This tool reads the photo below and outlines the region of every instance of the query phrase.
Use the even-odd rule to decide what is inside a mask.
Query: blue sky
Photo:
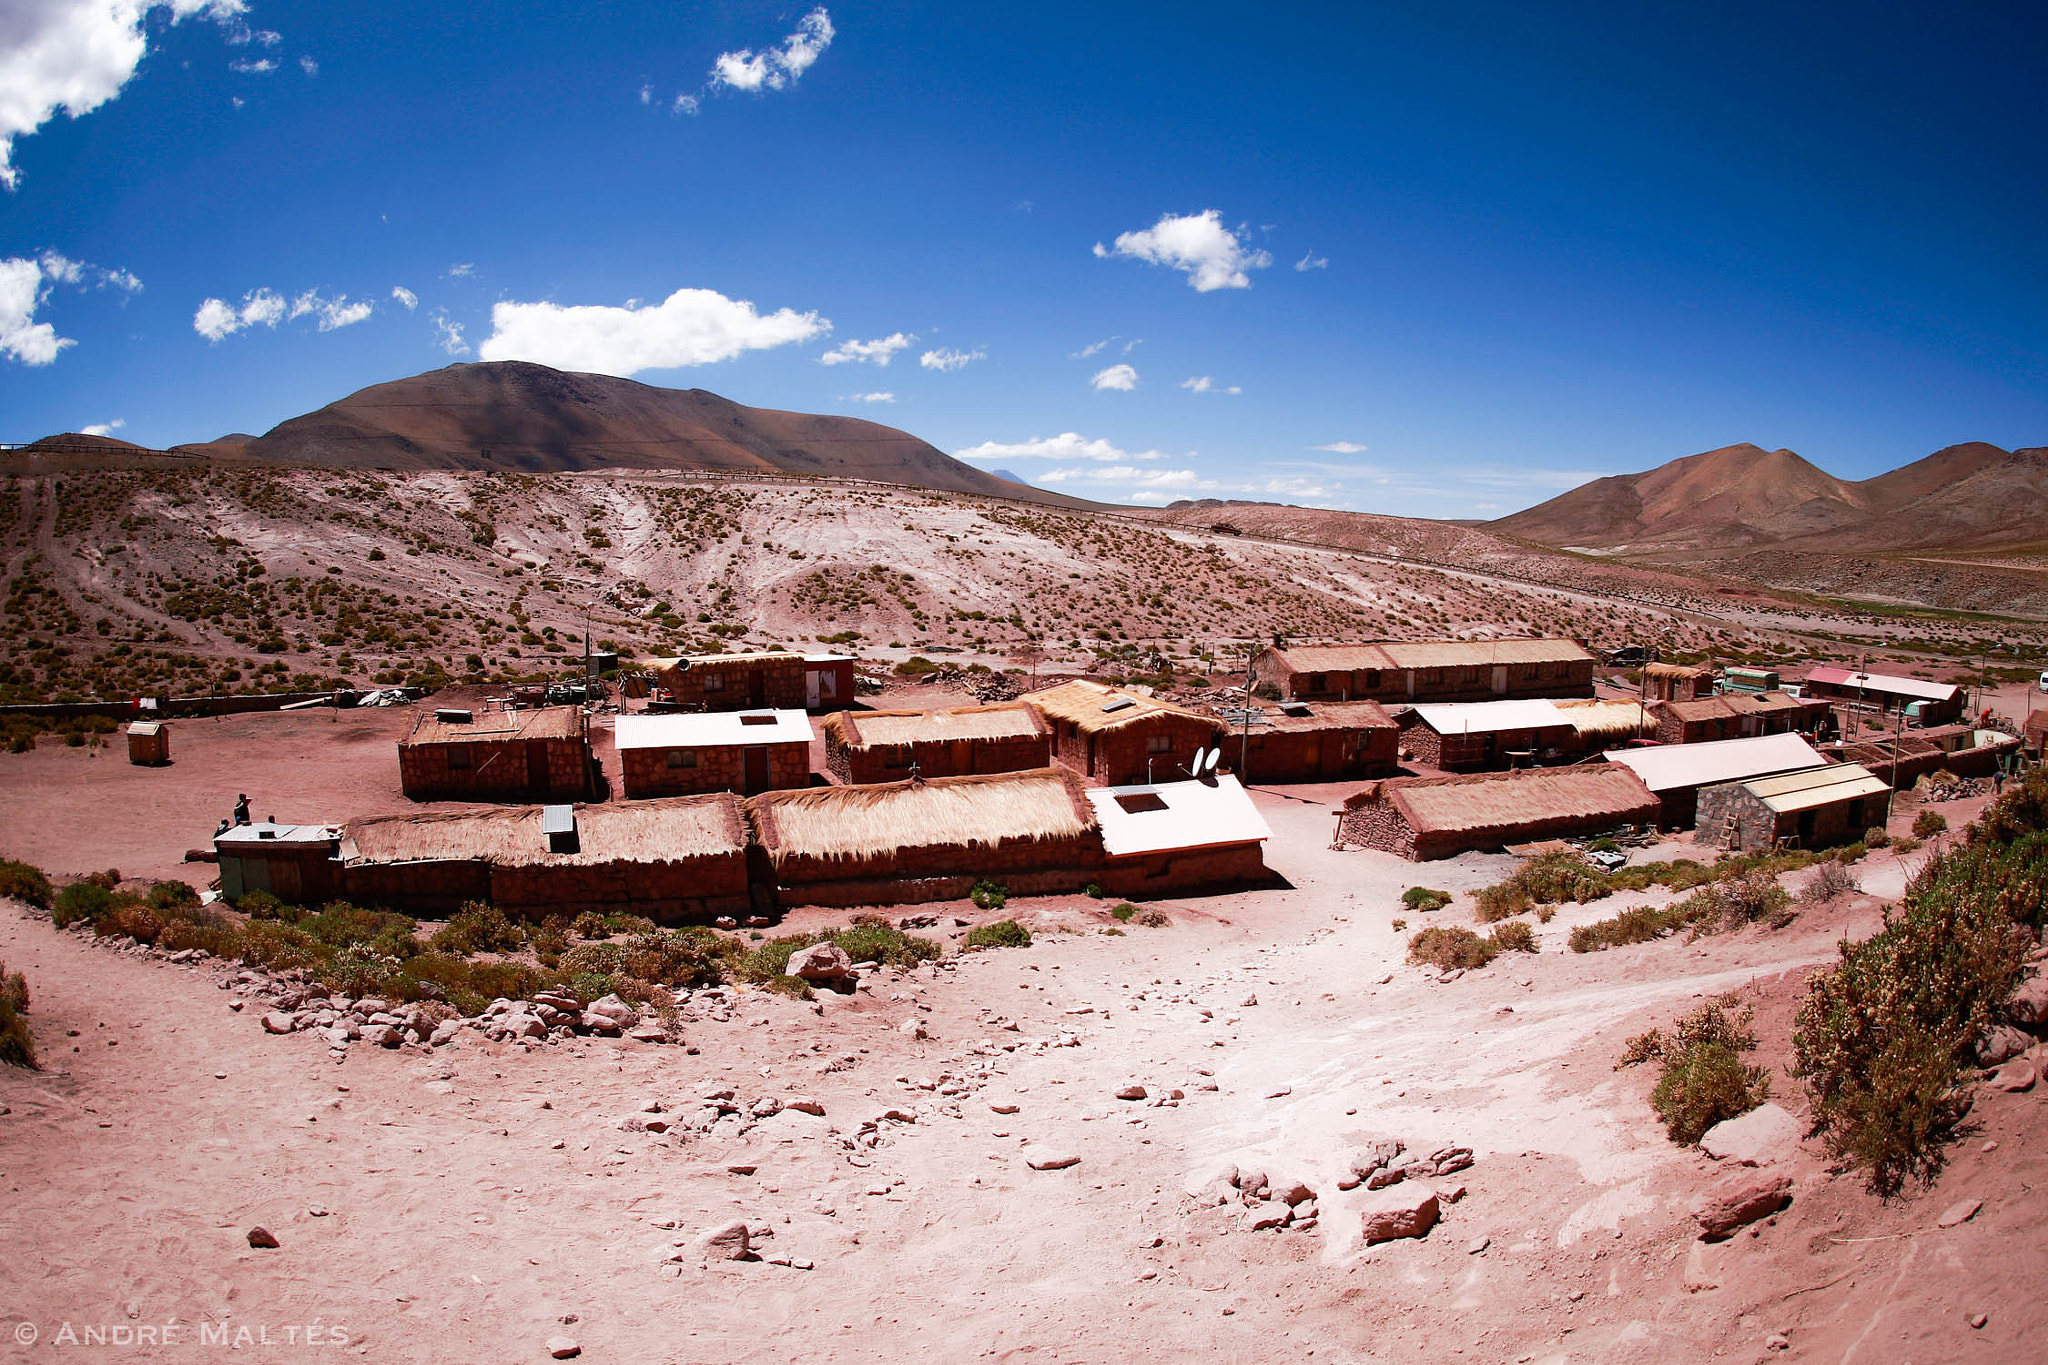
[[[0,441],[96,426],[149,446],[262,430],[357,388],[460,360],[519,358],[714,391],[753,405],[865,415],[1055,488],[1112,501],[1244,496],[1428,516],[1502,516],[1583,480],[1738,441],[1791,448],[1843,477],[1865,477],[1961,440],[2048,445],[2048,127],[2036,105],[2048,20],[2039,4],[1930,7],[1387,5],[490,4],[318,5],[267,0],[10,0],[0,24],[0,409]]]

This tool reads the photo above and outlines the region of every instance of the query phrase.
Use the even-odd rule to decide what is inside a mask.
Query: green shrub
[[[60,929],[80,920],[98,922],[109,913],[112,905],[112,892],[90,881],[81,881],[66,885],[56,895],[52,909],[52,920]]]
[[[895,665],[892,671],[897,675],[907,677],[919,677],[940,671],[940,666],[922,656],[914,656]]]
[[[47,910],[51,905],[52,889],[47,877],[41,870],[27,863],[13,860],[0,860],[0,897],[11,897],[38,909]]]
[[[524,945],[524,936],[496,906],[472,901],[461,906],[443,928],[434,933],[430,941],[436,950],[459,955],[467,955],[481,952],[514,953]]]
[[[1474,896],[1474,916],[1480,923],[1493,923],[1527,911],[1535,905],[1593,901],[1611,894],[1617,883],[1572,851],[1560,850],[1533,857],[1503,882],[1481,889]]]
[[[1403,905],[1412,911],[1431,912],[1439,910],[1450,904],[1453,898],[1450,893],[1434,888],[1415,886],[1404,891],[1401,898]]]
[[[798,977],[787,975],[783,975],[770,978],[762,984],[765,990],[800,1000],[808,1000],[813,998],[813,993],[808,983]]]
[[[1004,919],[975,927],[969,932],[964,941],[966,947],[973,948],[996,947],[1030,947],[1033,940],[1030,932],[1013,919]]]
[[[1128,922],[1138,913],[1139,907],[1129,902],[1124,902],[1112,907],[1109,913],[1120,922]]]
[[[850,928],[825,930],[822,937],[835,943],[855,962],[871,961],[899,969],[907,969],[942,955],[939,944],[931,940],[906,934],[882,917],[871,915],[855,916]]]
[[[1155,928],[1171,926],[1172,921],[1166,913],[1156,907],[1150,907],[1142,910],[1135,916],[1132,922],[1141,927]]]
[[[202,902],[198,891],[187,883],[176,879],[154,883],[147,895],[147,902],[151,907],[159,910],[197,906]]]
[[[1461,926],[1430,926],[1416,933],[1410,941],[1408,959],[1411,964],[1433,966],[1445,971],[1456,968],[1469,969],[1484,966],[1500,951],[1493,941]]]
[[[1522,921],[1511,921],[1498,925],[1489,936],[1496,951],[1511,951],[1535,953],[1539,950],[1533,927]]]
[[[1690,916],[1676,908],[1661,909],[1645,905],[1626,909],[1611,918],[1575,927],[1570,932],[1568,943],[1574,953],[1593,952],[1653,940],[1685,926]]]
[[[1103,899],[1105,892],[1098,882],[1090,882],[1084,889],[1084,894],[1093,899]]]
[[[1865,832],[1862,842],[1867,849],[1885,848],[1890,842],[1890,837],[1883,826],[1871,826]]]
[[[297,908],[286,906],[278,897],[267,891],[246,891],[234,904],[236,909],[254,919],[295,919],[299,912]]]
[[[1474,918],[1481,923],[1494,923],[1529,910],[1534,904],[1526,888],[1512,881],[1486,886],[1474,893]]]
[[[1766,1069],[1744,1063],[1742,1056],[1755,1048],[1755,1038],[1748,1028],[1754,1016],[1751,1008],[1732,1016],[1733,996],[1707,1003],[1674,1023],[1674,1036],[1668,1041],[1653,1033],[1631,1041],[1629,1057],[1641,1061],[1653,1049],[1663,1067],[1650,1099],[1672,1141],[1690,1146],[1717,1123],[1753,1109],[1769,1097],[1771,1077]]]
[[[1948,822],[1942,813],[1929,808],[1923,808],[1915,817],[1911,830],[1914,836],[1924,839],[1943,833],[1948,829]]]
[[[31,1070],[39,1069],[32,1030],[25,1017],[29,1008],[29,992],[25,978],[20,972],[8,973],[4,963],[0,963],[0,1062]]]
[[[970,892],[970,899],[975,906],[984,910],[1002,908],[1007,902],[1007,890],[1002,884],[986,880],[980,880],[975,883]]]

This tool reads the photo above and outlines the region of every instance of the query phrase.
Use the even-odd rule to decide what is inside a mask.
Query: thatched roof
[[[1655,733],[1657,719],[1638,701],[1592,699],[1555,701],[1553,705],[1572,725],[1581,738],[1602,741],[1630,738]]]
[[[774,791],[751,798],[745,805],[758,839],[777,865],[796,857],[853,861],[882,860],[913,849],[991,847],[1023,841],[1070,839],[1093,833],[1098,825],[1079,778],[1061,767],[1012,773],[952,777],[881,784]]]
[[[821,724],[827,736],[846,748],[855,750],[879,747],[949,742],[959,740],[1024,738],[1047,734],[1047,724],[1035,709],[1020,702],[923,711],[901,710],[889,711],[838,712],[826,717]]]
[[[1344,802],[1347,809],[1358,809],[1373,801],[1388,800],[1417,833],[1497,834],[1506,842],[1519,830],[1563,820],[1607,821],[1615,824],[1655,820],[1660,808],[1657,798],[1626,768],[1591,764],[1555,769],[1539,769],[1438,778],[1392,778],[1369,784]]]
[[[1806,711],[1806,703],[1784,691],[1769,691],[1755,694],[1731,693],[1685,701],[1654,701],[1649,704],[1655,713],[1689,723],[1720,719],[1799,713]]]
[[[759,651],[757,652],[673,657],[647,660],[645,666],[657,672],[677,670],[688,671],[721,671],[757,667],[769,664],[803,663],[803,656],[787,651]]]
[[[1575,641],[1559,638],[1519,638],[1494,640],[1444,640],[1409,642],[1385,642],[1380,647],[1396,668],[1410,669],[1593,662],[1593,656]]]
[[[609,805],[575,807],[579,852],[552,853],[542,829],[543,806],[360,819],[345,826],[342,855],[350,863],[396,863],[438,861],[477,861],[503,866],[679,862],[744,853],[748,841],[739,798],[728,792]]]
[[[1713,669],[1702,665],[1690,665],[1671,663],[1653,662],[1643,667],[1644,676],[1650,678],[1678,678],[1687,679],[1713,676]]]
[[[1289,733],[1334,731],[1345,732],[1376,729],[1398,730],[1398,724],[1378,702],[1368,700],[1346,702],[1288,703],[1264,709],[1265,722],[1254,721],[1255,732]]]
[[[1221,722],[1161,699],[1086,680],[1076,680],[1028,694],[1021,698],[1050,719],[1067,722],[1085,733],[1108,733],[1163,715],[1176,716],[1208,725],[1220,733],[1224,728]]]
[[[1344,673],[1357,671],[1390,669],[1394,666],[1378,645],[1361,643],[1328,645],[1296,645],[1271,650],[1295,673]]]
[[[539,708],[475,713],[471,722],[443,722],[430,712],[420,713],[410,734],[399,742],[402,747],[425,745],[575,738],[585,734],[585,718],[579,706],[560,706]]]

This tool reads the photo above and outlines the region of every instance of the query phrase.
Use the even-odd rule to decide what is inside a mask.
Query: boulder
[[[1369,1139],[1350,1160],[1350,1171],[1362,1181],[1391,1164],[1404,1151],[1405,1145],[1400,1139],[1389,1136],[1380,1136]]]
[[[280,1243],[274,1234],[266,1228],[259,1225],[250,1228],[246,1234],[248,1245],[253,1248],[264,1249],[276,1249],[280,1247]]]
[[[696,1237],[694,1245],[705,1260],[745,1260],[751,1256],[751,1233],[745,1220],[735,1220],[706,1230]]]
[[[852,961],[846,952],[835,944],[827,942],[812,945],[798,950],[789,957],[786,973],[808,981],[833,983],[845,980],[853,975]]]
[[[1726,1178],[1703,1196],[1693,1212],[1700,1227],[1702,1240],[1713,1241],[1724,1239],[1738,1229],[1781,1210],[1791,1202],[1792,1181],[1789,1176],[1761,1171],[1745,1171]]]
[[[635,1027],[641,1020],[637,1010],[614,994],[610,994],[584,1007],[581,1013],[582,1026],[596,1031],[616,1033]]]
[[[390,1025],[372,1025],[364,1030],[364,1040],[385,1048],[397,1048],[404,1040],[404,1035],[397,1027]]]
[[[1374,1196],[1362,1209],[1362,1229],[1366,1245],[1404,1238],[1418,1238],[1426,1235],[1438,1220],[1440,1209],[1435,1192],[1411,1186],[1407,1188],[1391,1187]]]
[[[1148,1091],[1143,1085],[1132,1084],[1119,1089],[1116,1093],[1116,1098],[1120,1100],[1131,1101],[1145,1100],[1148,1096]]]
[[[1741,1115],[1714,1125],[1701,1138],[1699,1146],[1711,1158],[1747,1165],[1760,1165],[1788,1158],[1797,1151],[1802,1129],[1798,1120],[1776,1104],[1765,1103]]]
[[[462,1023],[458,1020],[450,1019],[437,1024],[430,1034],[428,1041],[433,1046],[443,1046],[453,1041],[460,1031]]]
[[[1054,1151],[1027,1157],[1027,1163],[1031,1169],[1044,1171],[1065,1169],[1078,1164],[1081,1158],[1076,1154]]]
[[[1979,1039],[1976,1046],[1976,1056],[1980,1065],[1988,1067],[1996,1066],[2024,1052],[2033,1045],[2034,1039],[2020,1030],[2007,1025],[1992,1025]]]
[[[796,1096],[789,1099],[783,1103],[782,1108],[820,1117],[824,1116],[825,1108],[819,1100],[806,1096]]]
[[[754,1101],[748,1111],[755,1119],[765,1119],[779,1113],[784,1106],[781,1100],[774,1096],[761,1096]]]
[[[573,1338],[558,1335],[548,1338],[546,1345],[550,1357],[558,1360],[579,1357],[581,1350],[580,1346]]]
[[[2033,1088],[2037,1079],[2037,1068],[2031,1060],[2021,1057],[2008,1061],[2001,1066],[1991,1079],[1991,1085],[1998,1090],[2009,1092],[2024,1092]]]
[[[278,1011],[271,1011],[262,1016],[261,1023],[265,1031],[272,1034],[288,1034],[294,1030],[295,1021],[291,1014]]]
[[[2048,977],[2036,974],[2024,981],[2006,1006],[2007,1015],[2014,1023],[2038,1029],[2048,1023]]]

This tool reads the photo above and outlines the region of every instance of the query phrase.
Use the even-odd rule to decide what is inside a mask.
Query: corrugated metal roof
[[[1755,694],[1734,693],[1685,701],[1659,701],[1651,703],[1652,708],[1686,722],[1803,712],[1806,708],[1800,700],[1783,691],[1768,691]]]
[[[896,711],[839,713],[839,725],[853,744],[863,748],[961,740],[1029,738],[1047,733],[1047,726],[1036,710],[1020,702],[973,707],[963,707],[921,712]]]
[[[1106,851],[1112,856],[1213,847],[1271,839],[1271,832],[1236,778],[1224,774],[1211,782],[1193,781],[1091,789],[1086,794],[1094,808]]]
[[[1277,652],[1291,670],[1298,673],[1347,672],[1362,670],[1385,670],[1393,667],[1392,662],[1378,645],[1360,643],[1352,644],[1291,646]]]
[[[1387,642],[1379,646],[1398,668],[1466,667],[1501,664],[1518,665],[1565,662],[1593,662],[1593,656],[1573,640],[1556,638],[1534,639],[1512,639],[1463,641],[1449,640],[1409,642]]]
[[[1571,726],[1571,720],[1548,700],[1530,699],[1526,700],[1503,700],[1474,703],[1417,704],[1412,709],[1422,722],[1441,735],[1492,733]]]
[[[399,743],[405,746],[519,740],[571,738],[583,733],[583,713],[579,707],[561,706],[517,711],[479,712],[470,722],[447,722],[430,715],[420,715],[411,733]]]
[[[1809,672],[1807,681],[1888,694],[1943,701],[1952,700],[1959,691],[1954,685],[1897,676],[1854,671],[1831,667],[1817,667]]]
[[[1841,764],[1819,769],[1753,780],[1741,784],[1747,792],[1763,801],[1773,811],[1782,814],[1884,793],[1890,786],[1858,764]]]
[[[1418,833],[1460,833],[1478,831],[1513,831],[1560,819],[1609,820],[1616,823],[1655,816],[1655,798],[1631,772],[1621,768],[1590,764],[1556,769],[1538,769],[1450,778],[1395,778],[1371,785],[1345,804],[1353,809],[1362,797],[1380,795],[1392,803]]]
[[[1606,753],[1605,761],[1629,767],[1653,791],[1661,792],[1740,781],[1776,773],[1821,767],[1827,761],[1798,734],[1788,733],[1701,743],[1659,746]]]
[[[805,712],[792,709],[646,715],[620,715],[615,722],[615,745],[621,751],[637,749],[701,748],[802,742],[809,743],[814,735]]]

